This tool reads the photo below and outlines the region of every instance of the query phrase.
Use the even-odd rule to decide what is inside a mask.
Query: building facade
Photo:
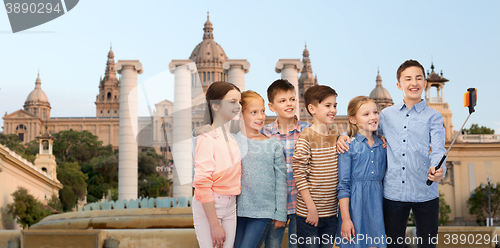
[[[28,161],[6,147],[0,144],[0,207],[5,209],[8,204],[13,202],[12,193],[18,189],[18,187],[23,187],[27,189],[29,194],[46,204],[46,200],[50,199],[53,194],[59,197],[59,191],[64,187],[57,179],[55,158],[52,154],[52,144],[53,138],[47,132],[42,135],[37,137],[40,145],[40,151],[35,160],[34,164]],[[14,220],[4,219],[0,223],[0,229],[21,229]]]

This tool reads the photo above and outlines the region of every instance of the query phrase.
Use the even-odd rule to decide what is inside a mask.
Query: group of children
[[[379,117],[374,100],[364,96],[355,97],[348,104],[349,127],[347,133],[341,134],[332,128],[337,111],[337,92],[329,86],[319,85],[310,88],[304,93],[305,107],[314,120],[312,124],[298,120],[294,113],[297,106],[294,86],[286,80],[280,79],[272,83],[267,90],[268,108],[277,114],[277,120],[265,126],[265,101],[260,95],[252,91],[241,92],[235,85],[225,82],[214,82],[206,91],[207,108],[205,122],[210,124],[199,130],[195,152],[195,174],[193,184],[195,194],[192,205],[195,230],[200,247],[235,248],[246,247],[280,247],[288,223],[288,247],[331,247],[335,244],[341,247],[404,247],[405,229],[410,210],[415,216],[417,236],[422,237],[420,247],[436,247],[431,238],[437,237],[439,204],[438,183],[426,186],[427,179],[437,182],[443,177],[446,168],[434,169],[445,152],[443,120],[440,113],[426,105],[420,96],[426,85],[423,67],[416,60],[407,60],[397,70],[397,87],[403,91],[403,102],[383,110]],[[241,131],[236,134],[230,132],[230,124],[240,123]]]

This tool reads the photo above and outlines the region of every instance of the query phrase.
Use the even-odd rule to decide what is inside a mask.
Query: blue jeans
[[[439,197],[426,202],[401,202],[389,200],[384,197],[383,202],[384,219],[387,238],[387,248],[401,248],[405,246],[404,242],[400,242],[405,239],[406,228],[409,215],[411,209],[413,213],[416,225],[417,235],[420,239],[417,243],[419,248],[435,248],[438,234],[439,210]]]
[[[306,223],[306,218],[297,215],[297,233],[296,238],[292,240],[297,243],[298,247],[317,248],[332,248],[335,242],[335,237],[337,230],[338,218],[337,216],[325,217],[319,218],[318,223],[316,227],[310,224]]]
[[[234,245],[235,248],[259,248],[261,247],[268,232],[270,227],[272,226],[272,220],[267,218],[255,218],[241,217],[237,217],[237,222],[236,235]]]
[[[286,226],[276,229],[272,225],[265,240],[265,248],[281,248],[282,241]],[[297,226],[296,225],[296,214],[289,214],[287,215],[288,227],[288,237],[293,234],[296,235]],[[292,244],[290,241],[290,238],[288,238],[289,242],[289,248],[298,248],[297,244],[296,243]]]

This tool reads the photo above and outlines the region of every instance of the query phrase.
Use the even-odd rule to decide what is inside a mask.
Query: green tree
[[[87,175],[82,172],[80,166],[75,162],[70,163],[66,162],[58,163],[57,170],[57,177],[63,186],[59,193],[61,202],[63,206],[63,211],[70,211],[77,204],[78,198],[82,198],[86,195],[87,187]]]
[[[468,134],[494,134],[495,132],[495,130],[484,126],[479,127],[479,125],[477,124],[472,124],[470,128],[468,129],[464,129],[462,130]]]
[[[48,205],[54,209],[58,211],[63,211],[63,207],[61,202],[59,198],[56,194],[52,194],[51,198],[48,200],[47,205]]]
[[[44,209],[42,203],[29,194],[26,188],[20,187],[12,194],[14,202],[7,205],[7,211],[23,228],[32,226],[50,214],[48,210]]]
[[[11,150],[19,154],[21,154],[24,152],[24,148],[22,143],[20,140],[18,135],[14,134],[7,134],[0,133],[0,144],[4,145],[5,146]]]
[[[94,135],[87,131],[78,132],[71,129],[66,131],[61,131],[53,135],[56,139],[53,144],[53,152],[55,157],[59,160],[63,162],[84,162],[89,161],[93,158],[99,156],[99,152],[102,151],[102,141],[99,141],[97,136]]]
[[[149,197],[168,196],[172,180],[168,179],[168,180],[162,176],[157,173],[158,174],[153,174],[148,176],[147,179],[143,179],[138,181],[139,192],[139,196]]]
[[[488,210],[489,206],[488,201],[488,184],[484,191],[480,185],[474,190],[474,194],[467,200],[467,205],[469,208],[469,213],[476,216],[476,222],[480,225],[486,225],[486,219],[488,215]],[[500,193],[496,192],[497,193],[491,195],[491,217],[495,217],[500,209]],[[492,186],[490,184],[490,191],[495,192]]]
[[[163,158],[162,156],[155,152],[154,148],[150,148],[145,152],[139,153],[138,158],[138,174],[139,180],[143,180],[148,178],[150,174],[151,175],[154,174],[158,174],[156,167],[159,166]]]
[[[446,225],[449,220],[449,214],[451,213],[451,209],[449,205],[447,203],[444,197],[445,196],[443,193],[439,192],[439,225],[444,226],[442,225]]]

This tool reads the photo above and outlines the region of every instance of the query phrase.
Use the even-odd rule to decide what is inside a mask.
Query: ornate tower
[[[114,54],[111,47],[109,52],[105,71],[105,75],[104,79],[100,79],[99,89],[99,93],[96,98],[96,117],[119,117],[120,101],[120,80],[117,79],[114,58]]]
[[[427,85],[425,91],[425,99],[428,106],[433,108],[440,112],[443,116],[443,122],[445,129],[445,134],[446,140],[451,140],[452,138],[453,127],[452,122],[452,114],[449,108],[449,103],[445,102],[444,91],[444,84],[450,80],[443,77],[442,70],[439,76],[434,70],[434,66],[432,62],[431,67],[431,73],[427,72]],[[432,91],[432,87],[436,87],[437,93],[434,97],[431,92]]]
[[[52,153],[52,149],[53,141],[56,139],[46,131],[40,136],[35,137],[39,140],[39,154],[37,154],[34,163],[35,166],[44,172],[51,177],[55,181],[59,183],[57,178],[56,167],[56,163],[55,158]]]
[[[38,72],[38,75],[35,84],[35,88],[28,96],[25,102],[24,106],[24,110],[30,113],[43,119],[50,119],[50,113],[51,107],[47,96],[41,88],[41,80]]]
[[[318,85],[317,77],[314,77],[309,56],[310,55],[306,44],[303,53],[303,60],[302,58],[303,66],[300,76],[298,80],[299,92],[299,107],[300,119],[306,119],[312,117],[308,113],[305,105],[304,94],[306,90],[315,85]]]
[[[370,94],[370,98],[374,99],[375,102],[377,106],[377,109],[379,113],[385,108],[393,105],[393,102],[391,97],[389,93],[382,85],[382,80],[378,69],[377,73],[376,82],[376,86],[372,91]]]
[[[204,29],[203,41],[198,44],[194,49],[189,59],[196,63],[199,78],[199,82],[195,77],[192,81],[192,87],[201,86],[203,87],[203,91],[205,92],[210,84],[217,81],[228,81],[228,75],[223,70],[223,65],[227,58],[226,54],[220,45],[214,41],[213,31],[213,27],[207,12],[207,20],[204,25],[203,31]]]

